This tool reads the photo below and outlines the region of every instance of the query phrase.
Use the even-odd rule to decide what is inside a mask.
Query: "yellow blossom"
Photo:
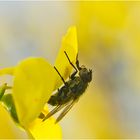
[[[15,102],[16,108],[17,110],[20,123],[24,126],[26,126],[33,120],[38,116],[47,100],[48,100],[53,90],[54,76],[53,72],[54,72],[53,68],[45,59],[41,58],[27,58],[19,63],[16,67],[16,68],[14,72],[15,79],[14,77],[13,95]],[[52,73],[52,74],[50,77],[49,74]]]
[[[7,74],[9,74],[13,76],[13,89],[12,94],[16,110],[17,115],[19,120],[19,124],[31,135],[35,138],[61,138],[61,129],[59,125],[54,123],[55,120],[52,117],[47,120],[43,122],[42,121],[41,119],[37,118],[41,112],[42,112],[44,107],[51,95],[54,90],[55,89],[59,87],[62,83],[60,78],[57,73],[54,69],[53,66],[48,63],[46,59],[42,58],[27,58],[19,62],[17,66],[10,68],[1,69],[0,71],[0,75]],[[62,42],[62,46],[60,50],[56,59],[55,65],[60,72],[64,79],[68,78],[72,70],[72,68],[69,63],[64,54],[64,50],[68,53],[70,58],[73,63],[75,63],[77,52],[78,51],[77,44],[77,40],[76,29],[75,27],[71,27],[63,38]],[[45,112],[48,112],[48,108],[47,110],[45,106]]]

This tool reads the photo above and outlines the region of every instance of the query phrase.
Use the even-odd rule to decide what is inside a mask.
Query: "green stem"
[[[1,99],[2,98],[4,94],[6,89],[7,89],[7,83],[3,84],[0,88],[0,101]]]

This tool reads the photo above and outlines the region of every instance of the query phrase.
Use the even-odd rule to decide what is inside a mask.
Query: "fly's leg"
[[[73,79],[74,79],[74,78],[78,71],[77,69],[70,60],[66,52],[64,51],[65,54],[68,60],[71,65],[75,70],[71,75],[70,78]]]
[[[76,74],[77,74],[77,71],[74,71],[70,76],[71,79],[74,79]]]
[[[76,61],[76,65],[79,71],[80,69],[81,71],[81,67],[79,65],[78,55],[77,53]]]
[[[59,75],[64,84],[67,86],[67,84],[64,79],[59,72],[55,66],[54,67],[54,68]]]

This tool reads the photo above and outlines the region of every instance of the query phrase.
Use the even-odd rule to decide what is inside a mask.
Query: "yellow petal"
[[[14,73],[14,71],[15,67],[8,67],[10,68],[6,68],[0,69],[0,75],[4,75],[8,74],[9,75],[13,75]]]
[[[39,118],[35,120],[31,123],[30,124],[27,129],[28,131],[28,133],[31,138],[40,139],[61,139],[62,137],[62,132],[61,127],[57,124],[55,124],[55,119],[52,118],[54,117],[51,117],[45,121],[42,122],[42,119],[39,119]],[[46,105],[43,110],[42,113],[45,115],[49,114],[48,113],[48,109],[47,105]]]
[[[21,125],[25,126],[25,127],[37,117],[42,110],[44,106],[44,105],[48,100],[52,92],[54,85],[53,86],[55,78],[54,77],[54,70],[53,68],[45,59],[41,58],[27,58],[19,63],[16,68],[14,74],[15,78],[14,79],[13,92],[13,96],[15,103],[16,108],[19,120]]]
[[[69,63],[69,62],[64,53],[65,50],[68,55],[72,63],[75,64],[76,60],[76,58],[78,51],[77,38],[77,34],[76,27],[74,26],[72,27],[70,27],[67,33],[63,38],[62,41],[62,45],[59,51],[58,55],[56,59],[55,65],[56,67],[59,71],[63,77],[65,79],[69,78],[68,77],[71,73],[73,68]],[[56,82],[55,89],[59,87],[62,83],[62,81],[56,72],[57,76]]]
[[[37,119],[31,123],[29,127],[28,128],[30,134],[33,138],[38,139],[61,139],[62,137],[62,132],[61,127],[57,124],[55,124],[55,119],[53,119],[52,117],[43,122],[42,121],[41,119]]]
[[[1,103],[0,104],[0,139],[13,139],[17,138],[16,135],[16,131],[13,130],[16,128],[12,129],[14,126],[14,124],[9,114],[5,109]]]

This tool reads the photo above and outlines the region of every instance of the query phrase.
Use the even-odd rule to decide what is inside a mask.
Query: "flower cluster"
[[[0,70],[0,75],[5,75],[7,74],[13,76],[13,85],[11,88],[8,84],[3,84],[0,89],[0,102],[3,107],[7,110],[14,121],[21,127],[26,130],[29,135],[34,138],[61,138],[61,129],[59,125],[54,123],[55,119],[52,117],[43,122],[38,116],[42,112],[47,115],[48,111],[48,108],[46,104],[50,97],[53,91],[57,89],[63,83],[51,64],[49,64],[47,60],[43,58],[30,57],[23,60],[18,63],[15,67],[5,68]],[[76,27],[70,27],[67,33],[62,40],[62,45],[59,51],[55,61],[54,66],[60,71],[64,79],[67,79],[71,72],[72,68],[64,55],[64,51],[68,52],[70,59],[74,64],[76,60],[76,56],[78,52],[77,41]],[[4,94],[6,90],[10,90],[10,94]]]

